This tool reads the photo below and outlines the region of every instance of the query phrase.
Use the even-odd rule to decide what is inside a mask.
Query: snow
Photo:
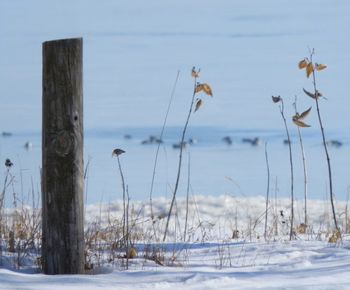
[[[194,229],[186,242],[182,242],[181,230],[173,227],[167,243],[161,243],[148,240],[147,234],[151,228],[149,206],[140,201],[132,202],[131,220],[137,212],[137,226],[130,231],[140,234],[141,240],[135,241],[134,247],[137,251],[137,258],[129,260],[128,270],[120,259],[114,264],[103,261],[87,275],[70,275],[49,276],[38,273],[37,266],[29,262],[19,270],[14,270],[11,266],[9,253],[5,268],[0,268],[0,289],[140,289],[175,289],[179,287],[185,290],[204,289],[349,289],[350,281],[350,235],[343,234],[343,241],[336,244],[328,243],[327,238],[331,230],[331,222],[328,212],[329,206],[327,201],[309,201],[310,224],[314,225],[307,235],[297,234],[297,239],[292,241],[288,240],[288,230],[284,226],[280,211],[284,212],[285,220],[289,218],[288,208],[289,199],[271,200],[271,208],[269,212],[269,228],[272,224],[271,220],[277,211],[279,235],[269,234],[267,242],[262,237],[264,221],[259,219],[264,212],[265,202],[263,197],[250,198],[227,196],[192,196],[190,200],[189,215],[189,232]],[[122,215],[122,201],[117,201],[107,204],[93,204],[86,207],[87,225],[97,220],[102,229],[106,225],[108,219],[113,220]],[[169,201],[163,198],[155,198],[154,203],[155,214],[160,216],[168,209]],[[186,199],[179,198],[177,202],[178,227],[184,225]],[[160,265],[150,258],[151,247],[159,249],[164,258]],[[234,228],[239,229],[241,237],[237,239],[230,239]],[[248,234],[249,220],[257,221],[257,226]],[[344,213],[346,202],[337,202],[339,211]],[[302,202],[296,202],[296,212],[302,210]],[[297,224],[302,220],[302,216],[296,216]],[[237,226],[234,219],[235,214],[239,220]],[[174,225],[174,217],[170,223]]]
[[[80,275],[70,276],[66,275],[54,276],[48,276],[41,274],[27,274],[4,269],[0,269],[0,289],[138,289],[175,289],[179,287],[183,289],[291,289],[349,289],[350,281],[349,273],[350,269],[350,259],[349,242],[345,242],[341,247],[335,247],[320,241],[292,241],[294,242],[248,243],[208,243],[196,245],[188,244],[182,251],[189,249],[189,260],[174,266],[167,266],[163,267],[144,263],[143,258],[139,258],[131,263],[130,270],[126,271],[112,270],[108,268],[102,270],[103,274],[91,275]]]

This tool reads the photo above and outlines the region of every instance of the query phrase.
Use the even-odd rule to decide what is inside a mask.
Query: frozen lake
[[[286,112],[293,138],[297,197],[302,198],[303,177],[296,129],[290,121],[293,111],[294,95],[298,96],[298,107],[302,110],[314,105],[313,100],[303,95],[302,88],[311,89],[311,83],[297,67],[298,61],[308,54],[308,46],[316,49],[316,61],[328,64],[328,69],[319,75],[318,84],[326,99],[321,104],[327,138],[343,141],[342,148],[330,148],[336,198],[345,200],[350,183],[348,174],[349,154],[350,99],[347,90],[350,42],[348,31],[350,7],[350,1],[284,1],[274,0],[232,1],[228,0],[210,1],[81,1],[35,1],[1,0],[0,5],[0,131],[13,132],[13,137],[0,138],[0,161],[10,157],[15,164],[13,172],[16,176],[15,191],[30,191],[32,176],[36,188],[40,187],[39,169],[41,165],[41,45],[44,41],[61,38],[84,37],[85,164],[91,158],[87,185],[88,202],[105,201],[121,198],[120,183],[116,160],[111,158],[111,151],[118,146],[126,151],[121,160],[132,199],[148,199],[156,146],[139,144],[150,135],[159,135],[177,71],[180,75],[164,138],[165,144],[161,148],[154,192],[155,196],[170,196],[175,181],[178,151],[172,148],[172,144],[178,142],[185,119],[193,87],[190,71],[193,65],[201,68],[201,81],[209,83],[213,87],[214,98],[206,98],[204,106],[191,119],[188,137],[196,138],[199,142],[191,147],[191,184],[194,193],[216,195],[227,193],[234,195],[264,195],[266,188],[266,172],[264,146],[253,147],[241,142],[242,138],[260,138],[268,144],[273,191],[276,178],[280,196],[289,196],[289,171],[288,148],[282,143],[285,137],[278,107],[271,102],[271,95],[282,95],[286,103]],[[327,171],[314,107],[307,121],[313,128],[303,130],[309,173],[310,198],[327,198]],[[184,154],[184,167],[179,195],[184,195],[186,187],[188,150]],[[230,148],[220,140],[225,136],[231,136],[235,142]],[[33,148],[27,152],[23,147],[26,141],[33,142]],[[133,136],[129,141],[124,138],[125,133]],[[3,166],[0,182],[4,178],[5,170]]]
[[[215,195],[228,194],[236,196],[244,196],[265,195],[267,178],[265,159],[264,144],[255,147],[243,142],[242,138],[261,138],[262,142],[268,142],[268,150],[271,175],[271,193],[274,197],[277,182],[277,196],[288,197],[290,192],[290,179],[288,147],[282,143],[285,137],[284,131],[266,130],[238,130],[220,127],[191,127],[188,136],[195,139],[199,142],[189,147],[184,151],[182,180],[178,195],[185,196],[187,184],[188,152],[190,153],[190,180],[193,194]],[[89,203],[101,201],[107,202],[122,197],[120,177],[116,159],[111,157],[112,150],[117,147],[122,148],[127,152],[120,157],[126,181],[132,199],[144,200],[149,198],[154,160],[157,147],[155,144],[142,145],[141,142],[150,135],[156,135],[162,128],[150,127],[120,128],[105,130],[87,130],[85,140],[85,164],[90,159],[87,183],[87,199]],[[25,194],[31,189],[31,178],[33,178],[36,188],[40,188],[39,179],[39,171],[41,159],[40,133],[24,133],[1,139],[1,159],[10,157],[15,165],[12,172],[17,176],[15,187],[18,193],[21,189],[20,175],[22,177]],[[170,197],[175,182],[179,151],[171,146],[180,139],[181,127],[171,127],[166,129],[160,150],[153,195]],[[320,199],[328,197],[327,170],[319,133],[314,129],[310,129],[304,136],[305,148],[309,174],[309,197]],[[349,152],[349,137],[333,132],[330,136],[345,141],[341,148],[330,148],[330,152],[334,178],[334,187],[336,195],[339,199],[345,199],[349,185],[347,168]],[[300,151],[297,136],[293,135],[293,144],[295,179],[295,194],[298,199],[303,198],[303,174]],[[233,143],[230,147],[220,140],[225,136],[231,136]],[[27,139],[32,141],[33,147],[28,151],[23,146]],[[125,139],[123,134],[130,134],[133,138]]]

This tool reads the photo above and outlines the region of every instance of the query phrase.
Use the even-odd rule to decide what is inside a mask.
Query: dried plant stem
[[[281,100],[280,111],[284,124],[287,136],[289,151],[290,166],[291,182],[291,213],[290,232],[290,240],[292,240],[293,236],[294,216],[294,178],[293,161],[292,154],[291,141],[289,132],[285,116],[284,115],[284,105],[283,100]]]
[[[126,246],[126,267],[127,271],[129,267],[130,245],[129,226],[129,209],[130,199],[129,195],[128,186],[126,188],[127,201],[126,210]]]
[[[169,223],[177,192],[179,184],[181,171],[182,161],[183,152],[184,146],[183,146],[185,138],[186,132],[189,122],[193,110],[193,106],[196,92],[197,77],[195,77],[194,80],[194,88],[189,111],[186,120],[182,133],[182,135],[180,145],[179,161],[178,166],[177,175],[171,203],[170,208],[168,213],[166,225],[163,238],[163,243],[165,240],[167,235]]]
[[[156,170],[161,143],[158,143],[155,157],[152,175],[151,186],[149,195],[151,216],[154,234],[156,238],[156,231],[154,226],[154,222],[153,201],[153,190],[156,171]],[[168,106],[159,138],[162,139],[163,135],[170,109],[175,93],[176,88],[180,73],[178,70],[177,74],[173,87],[168,105]]]
[[[187,182],[186,199],[186,212],[185,219],[184,236],[184,242],[186,242],[187,227],[188,223],[188,217],[189,201],[190,183],[190,151],[188,154],[188,177]]]
[[[265,221],[264,234],[264,238],[266,242],[267,236],[267,229],[268,213],[269,201],[270,183],[270,171],[268,157],[267,147],[267,143],[265,143],[265,156],[267,171],[267,184],[266,199],[265,216]]]
[[[0,240],[5,230],[2,229],[3,213],[4,201],[5,197],[6,189],[11,185],[14,178],[10,173],[10,167],[8,167],[6,171],[6,173],[3,188],[0,197]],[[2,247],[0,244],[0,267],[2,264]],[[11,178],[10,179],[10,180],[7,179]]]
[[[275,223],[274,232],[275,236],[278,236],[278,203],[277,199],[278,191],[278,179],[276,175],[275,179],[274,198],[274,225]]]
[[[345,209],[345,233],[349,233],[349,229],[348,216],[348,209],[349,195],[349,191],[350,187],[348,187],[347,192],[346,204]]]
[[[89,178],[89,170],[91,159],[90,155],[88,158],[88,159],[84,172],[85,191],[85,195],[84,212],[84,217],[86,217],[86,208],[88,197]]]
[[[6,173],[3,187],[0,197],[0,210],[2,210],[3,209],[5,194],[7,187],[11,184],[12,180],[12,178],[9,183],[8,180],[9,176],[10,178],[10,168],[7,168],[7,169]],[[0,216],[1,218],[1,214]]]
[[[336,230],[340,230],[339,229],[336,216],[334,201],[334,196],[332,178],[331,164],[326,141],[325,136],[324,129],[321,117],[319,105],[319,97],[315,97],[316,106],[317,110],[317,114],[321,131],[323,144],[324,149],[326,157],[328,170],[330,199],[333,217],[334,224]],[[316,82],[316,75],[314,70],[313,69],[312,74],[313,79],[314,95],[317,96],[318,92]],[[310,60],[312,64],[312,57],[314,53],[314,51],[313,50],[310,54]]]
[[[306,163],[306,159],[305,154],[302,137],[301,132],[299,126],[297,126],[299,141],[300,146],[302,155],[303,172],[304,178],[304,223],[307,227],[308,223],[307,205],[308,187],[307,170]],[[297,97],[295,97],[295,104],[294,102],[295,113],[297,113]]]
[[[126,231],[126,190],[124,177],[123,172],[122,170],[120,160],[118,155],[117,157],[118,165],[121,178],[122,183],[123,197],[123,229],[122,227],[124,243],[125,245]]]

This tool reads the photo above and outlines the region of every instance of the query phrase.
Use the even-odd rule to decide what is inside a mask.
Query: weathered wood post
[[[67,39],[43,42],[43,100],[42,133],[42,254],[43,272],[47,274],[77,274],[84,273],[84,252],[83,197],[84,188],[83,173],[83,119],[82,38]]]

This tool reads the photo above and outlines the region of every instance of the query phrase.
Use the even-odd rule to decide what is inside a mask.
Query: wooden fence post
[[[84,186],[83,173],[84,169],[83,158],[83,115],[82,44],[82,38],[49,41],[43,43],[43,104],[42,127],[42,260],[43,272],[47,274],[84,274],[84,221],[83,198]]]

